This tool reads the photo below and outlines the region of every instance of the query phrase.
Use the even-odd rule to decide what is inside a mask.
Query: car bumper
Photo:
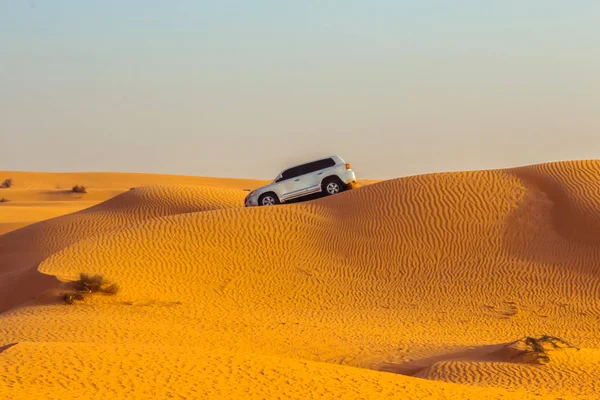
[[[341,174],[340,179],[347,185],[352,184],[350,183],[356,182],[356,177],[354,171],[350,170],[347,170]]]
[[[257,196],[253,196],[251,197],[247,197],[244,202],[245,207],[251,207],[258,206],[258,198]]]

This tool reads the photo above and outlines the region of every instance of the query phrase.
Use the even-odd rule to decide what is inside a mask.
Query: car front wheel
[[[272,193],[267,193],[262,195],[261,195],[259,199],[259,206],[269,206],[279,204],[279,201],[276,195]]]

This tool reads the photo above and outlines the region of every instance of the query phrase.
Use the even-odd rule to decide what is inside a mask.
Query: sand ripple
[[[240,206],[245,191],[180,185],[135,189],[92,208],[0,236],[0,267],[7,269],[36,267],[44,274],[64,280],[75,279],[80,272],[99,273],[122,286],[116,297],[97,297],[75,306],[65,306],[48,299],[3,314],[0,332],[6,343],[27,342],[7,349],[0,357],[20,366],[32,351],[42,354],[26,375],[38,389],[76,382],[93,393],[116,382],[123,386],[112,395],[145,397],[141,387],[192,397],[311,398],[321,394],[328,398],[379,398],[385,395],[415,398],[482,398],[556,396],[598,398],[597,376],[600,357],[600,263],[600,161],[577,161],[501,170],[423,175],[381,182],[325,199],[283,206],[247,209]],[[559,336],[582,347],[580,352],[559,354],[543,367],[486,359],[444,358],[444,354],[475,347],[508,342],[523,336],[544,334]],[[39,372],[55,368],[73,371],[66,377],[55,376],[41,385]],[[134,368],[135,357],[142,357],[138,373],[119,375],[112,368]],[[0,392],[17,384],[4,378]],[[132,349],[148,346],[141,356]],[[421,361],[422,367],[412,371],[410,366]]]

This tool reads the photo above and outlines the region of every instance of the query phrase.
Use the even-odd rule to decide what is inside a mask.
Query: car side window
[[[315,162],[313,162],[305,164],[304,168],[305,172],[303,173],[311,173],[316,171],[320,169],[319,166],[319,162],[317,161]]]
[[[289,169],[283,172],[281,178],[276,181],[279,182],[286,180],[317,171],[323,169],[335,166],[335,162],[332,158],[328,158],[297,166]]]
[[[323,160],[318,161],[319,165],[319,169],[323,169],[328,168],[335,166],[336,163],[335,162],[332,158],[328,158]]]
[[[289,179],[288,174],[288,170],[282,172],[280,177],[277,180],[277,182],[286,181],[284,180]]]
[[[282,173],[282,177],[278,182],[287,180],[301,175],[305,173],[301,170],[303,166],[296,166],[298,167],[294,167],[287,170]]]
[[[335,165],[335,161],[333,159],[329,158],[327,159],[320,160],[306,164],[306,171],[308,171],[304,173],[309,173],[318,171],[327,168],[331,167]]]

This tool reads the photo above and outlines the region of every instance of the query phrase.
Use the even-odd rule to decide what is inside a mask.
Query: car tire
[[[339,178],[335,177],[331,177],[324,180],[322,184],[322,192],[327,196],[337,194],[345,190],[345,186]]]
[[[269,192],[261,195],[258,200],[258,205],[261,206],[267,206],[276,205],[280,203],[278,197],[275,193]]]

